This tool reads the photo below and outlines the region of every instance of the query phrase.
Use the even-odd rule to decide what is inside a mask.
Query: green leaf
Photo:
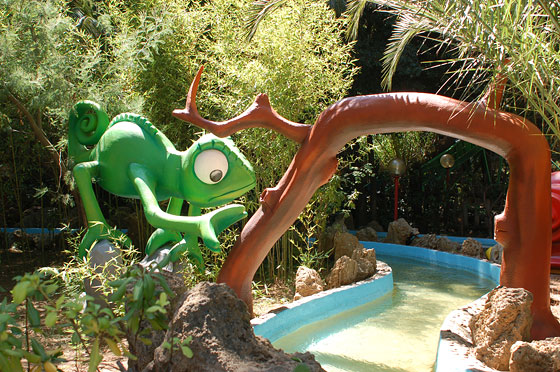
[[[161,286],[167,295],[172,296],[174,295],[174,292],[172,291],[164,277],[159,274],[155,274],[154,276],[158,281]]]
[[[13,318],[10,314],[3,313],[1,314],[0,315],[0,323],[5,323],[9,321],[10,319],[14,319]]]
[[[78,345],[80,342],[80,338],[78,333],[76,332],[75,331],[72,335],[71,339],[71,343],[75,345]]]
[[[51,284],[47,286],[45,292],[49,295],[53,293],[58,289],[58,285],[56,284]]]
[[[20,359],[23,355],[23,354],[22,350],[4,349],[1,351],[6,355]]]
[[[99,339],[96,338],[93,344],[92,349],[90,355],[90,360],[88,368],[88,372],[96,372],[98,366],[102,359],[99,348]]]
[[[57,318],[57,313],[53,311],[48,313],[45,318],[45,325],[48,327],[52,327],[56,324]]]
[[[35,328],[40,326],[40,315],[37,309],[36,309],[31,301],[27,301],[27,312],[29,320],[31,326]]]
[[[49,359],[47,354],[46,353],[44,348],[36,339],[32,338],[31,340],[31,344],[33,352],[36,354],[40,355],[41,359],[42,363],[43,362]]]
[[[119,301],[124,295],[126,291],[127,287],[127,283],[123,283],[110,297],[110,301],[115,302]]]
[[[189,346],[181,346],[181,350],[184,356],[188,358],[192,358],[193,357],[193,353]]]
[[[163,341],[165,342],[162,342],[161,347],[165,349],[170,350],[172,345],[167,341]]]
[[[108,283],[108,285],[115,288],[119,287],[127,281],[127,279],[117,279],[119,280],[115,280]]]
[[[65,300],[65,295],[63,294],[56,300],[55,305],[56,309],[59,310],[60,310],[61,307]]]
[[[21,304],[25,299],[26,298],[28,289],[30,285],[30,281],[25,281],[21,282],[21,281],[16,284],[12,290],[13,300],[13,302],[17,304]]]
[[[133,292],[133,301],[138,301],[142,299],[143,292],[144,288],[144,284],[143,280],[138,280],[134,287]]]
[[[29,362],[37,364],[41,362],[41,356],[34,353],[30,353],[30,352],[23,350],[22,351],[23,356],[29,361]]]
[[[148,313],[155,313],[153,312],[161,311],[162,309],[162,307],[157,305],[154,305],[150,307],[145,311]],[[165,314],[165,309],[164,312]]]

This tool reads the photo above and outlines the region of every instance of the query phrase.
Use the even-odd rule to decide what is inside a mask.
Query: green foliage
[[[450,1],[446,0],[428,1],[372,0],[378,4],[387,7],[398,16],[391,42],[388,46],[384,57],[385,83],[390,89],[391,79],[406,45],[416,36],[421,36],[437,41],[442,48],[453,51],[454,57],[439,62],[450,66],[450,81],[460,86],[466,86],[466,94],[480,94],[480,87],[495,83],[500,73],[509,80],[508,93],[512,99],[505,102],[507,108],[516,112],[520,111],[529,116],[537,115],[545,125],[545,130],[553,134],[556,139],[560,137],[559,106],[560,98],[557,87],[560,82],[560,61],[558,47],[560,40],[559,8],[556,4],[541,0],[494,0],[490,1],[472,0]],[[361,2],[370,0],[356,0]]]
[[[169,297],[174,295],[163,276],[152,269],[146,269],[138,265],[128,267],[120,278],[106,283],[108,297],[113,307],[104,307],[94,302],[94,298],[86,296],[86,306],[80,298],[73,301],[72,297],[59,293],[60,285],[56,277],[50,279],[43,273],[24,274],[11,291],[13,299],[9,304],[6,297],[0,305],[0,371],[22,371],[22,360],[40,366],[47,370],[61,361],[62,350],[58,348],[54,350],[48,350],[35,338],[31,336],[31,330],[36,333],[55,332],[72,334],[71,343],[85,350],[89,358],[89,371],[95,371],[103,358],[100,349],[100,344],[105,343],[114,354],[119,356],[124,354],[131,358],[135,358],[121,342],[125,333],[130,333],[133,338],[147,344],[151,343],[149,336],[150,329],[140,329],[140,324],[144,321],[148,321],[153,329],[160,330],[167,329],[167,310]],[[174,340],[172,346],[188,357],[192,357],[192,352],[188,346],[192,338],[182,340]],[[25,315],[22,326],[18,308],[19,304],[25,304]],[[36,306],[39,299],[46,314],[42,317]]]
[[[249,1],[182,2],[178,1],[148,0],[129,2],[106,0],[95,2],[77,0],[70,3],[59,0],[47,0],[43,2],[7,0],[1,4],[0,19],[2,52],[0,56],[2,85],[0,89],[0,118],[3,127],[10,131],[1,141],[28,136],[30,125],[43,148],[39,151],[52,167],[48,178],[36,179],[36,159],[31,155],[39,152],[19,149],[19,158],[0,155],[2,164],[14,164],[8,171],[21,177],[8,179],[30,187],[28,191],[16,186],[1,191],[8,194],[8,204],[19,206],[20,221],[9,220],[8,224],[22,224],[24,211],[36,202],[67,208],[73,201],[71,186],[65,190],[60,188],[57,180],[64,179],[71,183],[71,177],[65,173],[66,117],[71,105],[82,98],[103,103],[109,116],[126,111],[146,115],[181,149],[189,146],[199,130],[170,116],[173,109],[183,106],[187,88],[201,63],[206,65],[198,100],[200,114],[213,120],[231,118],[245,109],[257,93],[268,92],[274,109],[291,120],[309,123],[329,104],[343,97],[350,86],[355,71],[350,54],[352,45],[342,42],[341,23],[324,4],[302,0],[289,5],[264,22],[251,43],[243,43],[243,25]],[[251,213],[258,208],[260,193],[267,187],[274,186],[287,168],[298,145],[268,130],[255,129],[235,134],[234,139],[255,167],[260,182],[255,191],[243,200]],[[124,220],[122,211],[137,212],[137,220],[144,220],[138,204],[116,201],[101,193],[101,207],[112,212],[106,214],[111,224]],[[321,225],[330,211],[323,209],[313,217],[311,224]],[[135,243],[143,242],[150,229],[139,228],[141,235]],[[335,195],[336,184],[328,184],[325,195]],[[325,203],[333,210],[337,208],[338,197]],[[42,197],[32,198],[40,189]],[[283,246],[290,244],[285,236]]]

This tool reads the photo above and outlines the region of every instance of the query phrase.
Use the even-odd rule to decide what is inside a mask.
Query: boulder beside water
[[[295,291],[294,300],[298,300],[305,297],[318,293],[324,290],[326,286],[324,282],[316,270],[309,268],[305,266],[299,266],[296,274],[295,285]]]
[[[497,287],[488,294],[488,298],[481,312],[475,315],[470,319],[469,326],[471,331],[475,354],[476,358],[492,368],[500,370],[508,370],[509,366],[510,352],[512,345],[518,341],[529,341],[532,323],[531,306],[534,297],[530,292],[522,288]]]
[[[183,372],[194,371],[198,372],[243,371],[293,371],[301,364],[306,365],[309,371],[324,371],[311,353],[299,353],[289,354],[275,348],[264,338],[255,335],[250,323],[250,316],[245,305],[226,284],[202,282],[181,296],[178,307],[174,311],[164,338],[155,349],[150,362],[146,365],[136,366],[137,370],[146,372],[165,371]],[[170,350],[164,343],[171,343],[174,338],[182,340],[192,337],[189,347],[194,355],[189,359],[179,350]]]

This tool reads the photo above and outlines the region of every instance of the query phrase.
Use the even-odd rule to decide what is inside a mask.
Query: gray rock
[[[320,236],[319,241],[318,247],[318,251],[324,253],[328,252],[334,248],[334,242],[335,234],[339,232],[344,232],[344,233],[348,232],[343,220],[343,216],[337,219],[331,226],[326,227]]]
[[[345,285],[353,283],[356,279],[358,271],[358,263],[354,260],[347,256],[342,256],[336,261],[334,266],[327,278],[327,288],[336,288]]]
[[[377,235],[376,230],[371,227],[366,227],[361,229],[356,232],[356,237],[357,237],[359,241],[375,241],[379,240]]]
[[[446,252],[455,253],[460,251],[461,246],[458,242],[454,242],[445,237],[442,237],[437,240],[436,249],[440,251]]]
[[[374,249],[357,249],[353,251],[351,258],[357,262],[358,266],[356,276],[356,281],[363,280],[370,277],[375,274],[376,270],[376,255]]]
[[[424,234],[426,235],[419,236],[413,239],[411,243],[412,246],[422,247],[430,249],[437,249],[437,245],[438,239],[436,235],[434,234]]]
[[[324,290],[326,286],[324,282],[321,278],[316,270],[303,266],[299,266],[296,274],[295,285],[295,292],[294,300],[297,300],[303,297],[309,296],[320,292]]]
[[[324,371],[311,353],[300,353],[288,354],[273,347],[268,340],[254,335],[250,322],[250,316],[245,305],[227,285],[203,282],[197,285],[184,295],[170,322],[170,326],[165,335],[165,341],[170,342],[176,337],[181,340],[193,336],[189,346],[193,353],[192,358],[186,358],[180,350],[171,351],[162,344],[155,349],[153,360],[141,369],[145,372],[154,371],[166,371],[181,372],[194,371],[198,372],[241,371],[293,371],[300,363],[296,359],[307,365],[310,371]]]
[[[488,298],[483,310],[471,318],[469,322],[476,358],[492,368],[500,370],[505,370],[509,369],[510,350],[513,344],[519,341],[530,341],[530,330],[532,325],[531,306],[533,298],[532,294],[527,290],[520,288],[497,287],[488,294]]]
[[[357,249],[363,249],[363,245],[359,241],[357,237],[349,233],[343,232],[337,232],[334,237],[334,253],[335,261],[339,259],[340,257],[345,256],[351,257],[354,250]]]
[[[464,255],[479,258],[483,258],[484,254],[483,248],[481,243],[471,238],[467,238],[469,239],[464,240],[461,246],[461,253]]]
[[[560,336],[543,340],[530,342],[518,341],[511,348],[511,355],[509,363],[509,370],[512,372],[529,372],[560,371]]]
[[[384,241],[386,243],[405,245],[407,244],[408,239],[414,235],[418,235],[419,231],[415,228],[413,228],[409,225],[405,219],[399,217],[399,219],[390,223],[388,229],[387,236]]]

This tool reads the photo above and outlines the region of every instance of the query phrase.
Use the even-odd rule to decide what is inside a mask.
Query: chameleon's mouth
[[[252,182],[242,187],[217,196],[209,199],[209,202],[219,201],[221,200],[228,199],[232,199],[242,195],[253,188],[255,186],[255,182]]]

